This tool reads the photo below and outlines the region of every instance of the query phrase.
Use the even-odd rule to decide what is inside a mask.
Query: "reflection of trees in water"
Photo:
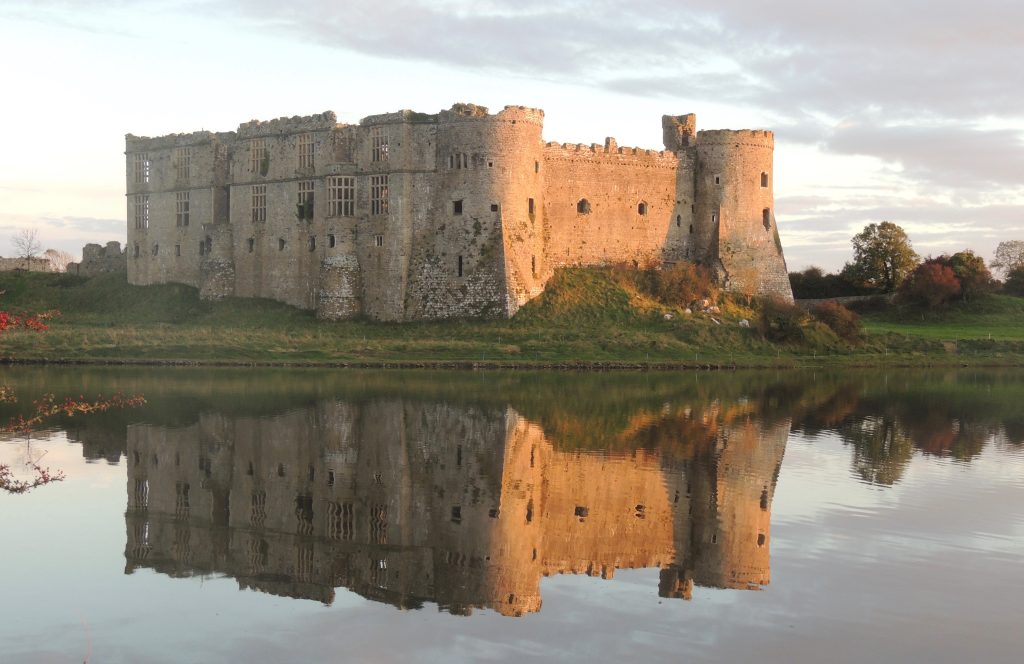
[[[912,456],[913,446],[910,438],[899,426],[895,418],[891,416],[873,417],[848,418],[837,430],[843,441],[852,445],[854,449],[852,464],[857,474],[865,481],[886,486],[891,486],[900,480]]]

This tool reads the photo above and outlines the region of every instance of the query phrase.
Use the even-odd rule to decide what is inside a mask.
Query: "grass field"
[[[952,341],[971,340],[1024,341],[1024,299],[1010,296],[994,295],[969,305],[954,305],[948,311],[931,312],[912,309],[896,308],[866,316],[863,320],[867,331],[873,334],[889,332],[929,339]]]
[[[512,320],[435,322],[431,323],[319,322],[309,313],[273,301],[231,299],[215,303],[199,301],[195,288],[178,285],[135,287],[116,274],[86,280],[68,275],[9,273],[0,275],[0,309],[15,311],[60,310],[48,333],[19,330],[0,336],[0,356],[19,360],[172,361],[251,363],[450,363],[560,365],[580,363],[693,365],[788,366],[829,362],[841,364],[945,364],[962,361],[1024,364],[1024,339],[1019,321],[1024,321],[1024,302],[1011,298],[994,298],[985,309],[962,311],[941,322],[875,314],[865,319],[870,334],[864,343],[852,347],[817,325],[801,344],[778,345],[765,340],[755,326],[741,327],[740,319],[755,320],[756,312],[738,303],[724,302],[722,314],[687,313],[649,298],[612,270],[574,269],[559,272],[542,296],[527,305]],[[963,357],[952,356],[947,339],[978,339],[976,346],[963,345]]]

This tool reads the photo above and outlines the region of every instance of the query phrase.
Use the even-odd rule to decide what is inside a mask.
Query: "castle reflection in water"
[[[126,573],[145,567],[175,577],[214,574],[234,576],[241,588],[331,604],[338,587],[403,608],[417,608],[429,601],[456,615],[484,607],[515,617],[541,609],[540,577],[568,573],[612,578],[616,569],[660,567],[659,596],[690,599],[693,585],[756,590],[769,582],[770,515],[772,498],[790,426],[788,419],[766,424],[753,417],[722,418],[683,407],[634,424],[640,433],[693,438],[674,446],[627,446],[625,451],[576,451],[559,448],[542,429],[512,408],[383,398],[369,401],[324,400],[279,415],[258,417],[203,413],[195,423],[180,427],[133,424],[127,430],[128,481]]]

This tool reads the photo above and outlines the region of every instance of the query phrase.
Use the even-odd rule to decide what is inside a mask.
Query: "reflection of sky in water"
[[[1024,643],[1019,631],[1024,615],[1024,515],[1024,456],[1019,448],[989,443],[970,463],[915,452],[900,480],[887,488],[864,483],[851,469],[851,448],[827,431],[814,437],[791,433],[771,508],[771,584],[759,593],[694,587],[692,601],[658,598],[658,569],[619,570],[612,580],[560,574],[541,580],[542,610],[511,619],[484,609],[463,618],[440,612],[430,603],[423,610],[403,611],[339,588],[332,607],[239,589],[235,579],[222,577],[174,579],[145,568],[125,576],[125,464],[84,463],[80,447],[58,435],[32,445],[48,451],[42,464],[64,469],[69,479],[24,496],[0,496],[0,530],[3,534],[1,660],[127,662],[301,661],[446,662],[495,661],[664,661],[909,662],[1016,661]],[[0,442],[0,463],[23,456],[23,442]]]

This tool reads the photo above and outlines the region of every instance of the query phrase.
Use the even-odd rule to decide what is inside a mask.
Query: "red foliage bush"
[[[839,337],[848,341],[855,341],[860,339],[863,331],[860,318],[857,314],[838,302],[828,301],[820,304],[813,308],[811,312],[814,317],[828,327]]]
[[[961,294],[961,284],[954,271],[940,259],[928,259],[917,267],[904,282],[899,291],[899,298],[902,302],[921,304],[931,307],[939,307],[947,304],[956,298]]]

